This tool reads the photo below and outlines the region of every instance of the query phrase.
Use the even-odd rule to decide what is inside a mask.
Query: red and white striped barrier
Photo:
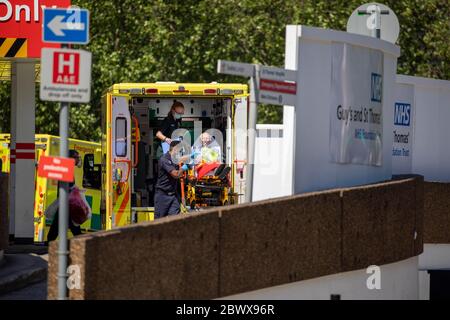
[[[12,148],[10,152],[10,162],[15,164],[16,160],[35,160],[35,143],[16,143],[16,145],[15,149]]]

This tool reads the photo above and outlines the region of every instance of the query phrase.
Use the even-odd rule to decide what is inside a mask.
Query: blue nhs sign
[[[395,103],[394,118],[394,123],[395,125],[406,126],[410,126],[411,118],[411,105],[407,103],[397,103],[399,102]]]
[[[372,73],[371,74],[371,101],[380,102],[381,102],[382,98],[382,77],[380,74]]]

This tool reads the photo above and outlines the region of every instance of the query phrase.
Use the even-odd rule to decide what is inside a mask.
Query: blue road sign
[[[46,8],[43,11],[43,42],[74,44],[85,44],[89,43],[89,11],[85,9],[73,8],[64,9]]]

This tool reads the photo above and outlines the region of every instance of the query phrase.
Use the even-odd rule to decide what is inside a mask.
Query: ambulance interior
[[[228,97],[209,97],[163,98],[133,97],[130,110],[139,127],[140,138],[137,144],[138,148],[138,162],[132,173],[132,184],[133,188],[132,197],[132,207],[153,207],[155,189],[157,178],[157,165],[162,152],[159,139],[155,137],[156,133],[161,127],[162,122],[167,116],[174,101],[180,101],[185,107],[180,128],[174,132],[175,137],[185,142],[190,146],[199,141],[199,135],[209,129],[215,129],[212,138],[219,142],[222,149],[221,162],[227,164],[231,167],[232,160],[231,147],[231,138],[226,135],[232,132],[226,128],[231,128],[232,118],[232,99]],[[135,155],[135,143],[132,143],[132,154]],[[135,125],[132,120],[133,130]]]

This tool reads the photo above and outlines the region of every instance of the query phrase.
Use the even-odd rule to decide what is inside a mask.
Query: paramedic
[[[184,106],[180,101],[175,101],[172,106],[167,116],[163,121],[160,130],[156,133],[156,137],[161,140],[161,145],[163,154],[166,154],[172,141],[171,137],[173,132],[180,127],[181,118],[184,113]]]
[[[172,141],[169,148],[169,152],[165,153],[158,161],[158,174],[155,195],[155,218],[159,218],[169,215],[180,214],[180,201],[177,193],[178,179],[183,175],[181,174],[189,168],[187,164],[183,164],[181,168],[177,165],[173,163],[172,159],[176,151],[176,147],[181,141]]]
[[[59,230],[59,213],[60,212],[56,211],[47,237],[47,242],[55,240],[58,236]],[[75,167],[81,167],[81,158],[79,154],[76,150],[71,149],[69,152],[69,157],[75,159]],[[70,218],[70,212],[69,214],[69,228],[74,236],[82,234],[80,226],[75,225]],[[75,182],[69,182],[69,195],[75,186]],[[58,193],[59,191],[59,183],[58,185]],[[55,201],[59,201],[58,197]]]

